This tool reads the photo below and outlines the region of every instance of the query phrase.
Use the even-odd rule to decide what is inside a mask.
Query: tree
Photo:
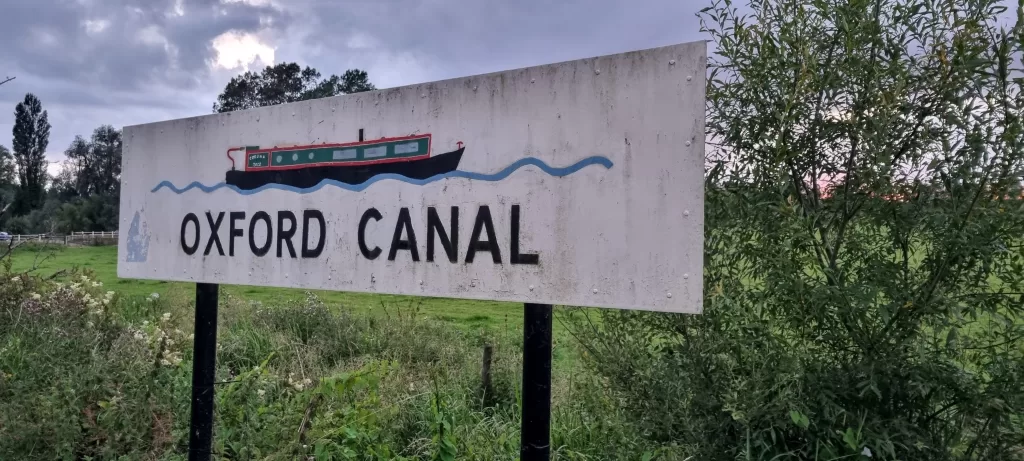
[[[0,144],[0,187],[15,184],[16,168],[14,158],[9,150]]]
[[[71,159],[63,161],[59,172],[51,178],[50,187],[48,190],[49,199],[54,199],[62,202],[66,202],[81,195],[78,182],[77,166]]]
[[[89,155],[90,159],[86,173],[88,179],[89,191],[96,194],[115,195],[119,194],[122,153],[122,137],[120,131],[109,125],[104,125],[94,130],[90,143]]]
[[[356,69],[347,70],[341,77],[333,75],[317,84],[314,88],[305,93],[303,99],[314,99],[328,97],[340,94],[348,94],[366,91],[374,90],[375,88],[369,81],[367,72]]]
[[[357,69],[350,69],[340,77],[333,75],[322,81],[320,72],[310,67],[301,68],[297,63],[280,63],[274,66],[267,66],[259,73],[248,71],[230,80],[212,108],[214,112],[227,112],[345,94],[372,90],[376,88],[369,82],[367,72]]]
[[[18,104],[15,111],[15,123],[13,129],[13,149],[18,171],[19,185],[19,195],[16,205],[16,214],[24,214],[31,210],[40,206],[44,197],[47,176],[46,171],[47,162],[45,154],[48,143],[50,127],[47,112],[43,110],[40,100],[30,93],[25,96],[24,101]]]
[[[116,195],[119,191],[122,151],[122,140],[120,131],[109,125],[104,125],[95,129],[89,141],[77,135],[65,151],[68,162],[65,167],[70,167],[72,178],[63,179],[66,184],[70,180],[77,195],[86,196],[93,194],[112,194]]]
[[[86,176],[87,165],[90,161],[90,147],[88,142],[80,135],[76,135],[74,139],[64,153],[67,159],[64,164],[58,176],[60,185],[56,184],[53,186],[59,188],[64,195],[69,194],[83,196],[88,194]]]
[[[94,130],[89,140],[77,135],[65,151],[66,160],[61,171],[53,179],[53,184],[50,190],[51,199],[63,204],[56,213],[57,217],[52,222],[53,227],[61,232],[82,231],[103,231],[116,229],[118,216],[122,151],[122,133],[110,125],[102,125]]]
[[[1017,460],[1024,458],[1024,321],[1024,250],[1024,207],[1020,198],[1024,156],[1024,104],[1021,57],[1024,46],[1024,10],[1007,16],[1000,0],[819,0],[751,0],[742,7],[729,0],[714,0],[699,16],[714,42],[707,83],[708,168],[705,186],[703,315],[688,316],[603,310],[603,322],[577,326],[588,348],[587,363],[603,374],[616,397],[650,437],[686,448],[685,457],[706,460],[750,459]],[[1019,22],[1003,29],[1006,16]]]
[[[11,217],[13,205],[17,196],[18,186],[16,180],[16,166],[11,152],[5,146],[0,146],[0,226],[5,225],[8,219]]]

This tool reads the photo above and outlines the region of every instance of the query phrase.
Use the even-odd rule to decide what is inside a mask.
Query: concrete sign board
[[[117,275],[126,278],[301,288],[696,313],[702,309],[704,132],[706,45],[698,42],[329,98],[125,127]]]

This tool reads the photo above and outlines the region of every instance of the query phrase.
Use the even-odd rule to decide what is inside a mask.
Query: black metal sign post
[[[189,446],[188,461],[207,461],[211,460],[214,399],[214,389],[219,285],[215,284],[196,283],[196,303],[194,333],[194,345]]]
[[[552,304],[535,304],[525,303],[524,308],[524,333],[523,356],[522,397],[521,452],[521,461],[548,461],[550,454],[551,361],[552,355]]]

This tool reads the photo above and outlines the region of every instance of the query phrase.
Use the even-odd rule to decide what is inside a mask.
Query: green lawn
[[[146,296],[157,292],[163,297],[182,299],[193,296],[195,286],[189,283],[126,279],[118,278],[116,269],[117,261],[117,248],[113,246],[93,246],[75,247],[53,246],[23,246],[13,254],[12,270],[23,271],[35,267],[39,275],[50,275],[59,270],[75,268],[89,270],[109,289],[128,296]],[[449,321],[466,328],[515,328],[522,325],[522,305],[515,303],[342,292],[316,290],[316,294],[329,304],[357,310],[370,310],[383,313],[384,309],[393,310],[418,308],[422,315]],[[221,296],[229,295],[247,300],[261,301],[265,304],[274,304],[303,298],[304,290],[259,287],[253,286],[233,286],[223,285],[221,289]]]

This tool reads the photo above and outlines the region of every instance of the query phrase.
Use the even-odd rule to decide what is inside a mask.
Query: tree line
[[[51,125],[41,100],[29,92],[15,107],[15,118],[10,149],[0,143],[0,230],[13,234],[64,233],[79,231],[110,231],[118,228],[122,150],[122,132],[108,123],[96,127],[88,139],[78,134],[64,151],[65,159],[56,175],[49,174],[46,154],[49,144]],[[340,76],[332,74],[324,79],[318,70],[293,63],[280,63],[257,72],[249,71],[232,78],[213,104],[213,112],[220,113],[372,90],[377,89],[369,80],[367,72],[359,69],[349,69]]]

